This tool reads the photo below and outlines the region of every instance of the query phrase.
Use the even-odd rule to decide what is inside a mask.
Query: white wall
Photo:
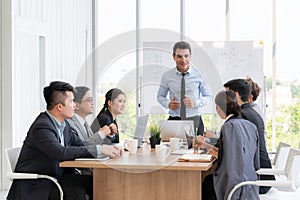
[[[0,127],[2,127],[2,1],[0,1],[0,12],[1,10],[0,19]],[[0,128],[0,153],[1,157],[3,157],[2,150],[2,132]],[[0,177],[2,177],[2,170],[0,170]],[[2,158],[0,161],[0,166],[2,166]],[[2,188],[2,180],[0,183],[0,188]]]
[[[13,4],[12,13],[8,13],[11,7],[11,0],[2,0],[3,3],[1,11],[2,15],[7,15],[7,19],[3,19],[2,25],[6,27],[1,34],[6,38],[2,43],[2,48],[8,49],[12,49],[12,55],[5,51],[5,59],[2,59],[2,95],[2,110],[1,114],[6,116],[1,118],[2,149],[14,146],[21,146],[23,141],[30,126],[33,121],[41,111],[45,110],[45,105],[42,93],[43,88],[52,81],[57,80],[61,80],[75,84],[89,85],[91,77],[87,76],[85,70],[79,75],[83,77],[80,83],[76,82],[80,70],[87,56],[91,50],[92,45],[92,0],[37,0],[22,0],[22,4],[20,4],[21,0],[12,0]],[[9,184],[3,176],[6,167],[3,162],[1,168],[2,169],[2,188],[8,188]],[[5,156],[1,156],[2,162]],[[9,16],[14,16],[11,20]]]
[[[4,181],[3,178],[6,170],[6,166],[4,164],[4,153],[3,149],[9,147],[12,142],[12,138],[11,134],[12,130],[12,66],[12,33],[11,29],[12,25],[11,12],[11,4],[12,6],[11,0],[2,0],[1,14],[1,41],[2,39],[1,46],[1,71],[2,69],[1,76],[1,84],[2,88],[1,93],[1,127],[0,131],[1,145],[1,188],[7,186],[7,181]]]

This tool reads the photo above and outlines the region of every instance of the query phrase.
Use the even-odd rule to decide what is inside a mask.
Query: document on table
[[[99,157],[93,158],[77,158],[74,160],[79,161],[104,161],[110,159],[110,156],[106,155],[100,155]]]
[[[177,160],[179,161],[183,161],[198,162],[211,162],[213,160],[213,156],[208,154],[184,154]]]
[[[174,151],[170,154],[177,155],[190,154],[194,154],[194,149],[179,149]],[[205,152],[202,150],[198,150],[198,154],[199,153]]]

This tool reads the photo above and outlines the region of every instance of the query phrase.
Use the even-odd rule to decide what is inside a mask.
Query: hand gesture
[[[194,101],[190,98],[188,96],[184,96],[184,100],[183,101],[185,105],[187,108],[191,108],[195,107],[195,101]]]
[[[178,109],[180,104],[180,102],[176,101],[176,96],[174,96],[174,97],[170,103],[169,104],[169,109],[174,110]]]
[[[198,135],[196,139],[197,145],[198,143],[198,146],[202,147],[200,148],[205,148],[205,137],[204,137],[200,135]],[[195,139],[193,139],[193,143],[192,143],[194,146],[195,140],[194,142]]]
[[[107,136],[111,134],[111,129],[106,125],[104,126],[103,127],[99,129],[105,136]]]
[[[113,135],[119,132],[118,131],[116,124],[113,123],[109,125],[110,130],[111,130],[110,134]]]

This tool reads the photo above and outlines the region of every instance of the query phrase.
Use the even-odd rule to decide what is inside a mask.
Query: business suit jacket
[[[258,130],[259,138],[260,160],[260,167],[263,168],[272,168],[268,153],[267,153],[265,137],[265,127],[263,119],[251,106],[249,103],[246,103],[241,106],[242,110],[242,117],[247,120],[248,120],[254,124],[255,124]],[[262,180],[275,180],[275,177],[272,175],[261,175],[259,179]],[[263,194],[267,192],[270,188],[271,187],[260,187],[260,194]]]
[[[86,132],[85,127],[83,127],[77,118],[77,117],[75,114],[71,119],[67,119],[68,122],[74,134],[76,134],[81,138],[82,142],[86,145],[94,145],[92,144],[98,145],[107,144],[111,144],[110,140],[106,138],[102,139],[98,133],[93,134],[92,130],[91,129],[89,130],[93,135],[90,137],[88,136]]]
[[[49,115],[45,111],[39,115],[31,126],[24,141],[16,166],[15,171],[16,172],[32,173],[43,174],[55,177],[59,180],[63,175],[64,169],[59,167],[59,162],[69,160],[73,160],[80,157],[91,157],[96,156],[97,151],[95,146],[83,146],[82,142],[78,136],[72,133],[68,123],[67,122],[63,133],[65,146],[61,145],[58,132],[54,124]],[[47,200],[49,195],[51,184],[50,180],[38,179],[36,180],[14,180],[10,189],[7,199],[10,200],[16,200],[20,199],[25,200]]]
[[[91,126],[92,131],[95,133],[95,132],[99,131],[100,128],[106,125],[108,126],[113,123],[118,127],[116,120],[114,120],[112,115],[109,110],[105,110],[105,112],[101,114],[99,113],[98,115],[93,122]],[[110,140],[113,143],[119,143],[119,133],[117,133],[113,136],[115,137],[111,137],[107,136],[106,138]]]
[[[235,185],[243,181],[253,181],[257,180],[256,170],[259,170],[259,147],[258,143],[259,141],[257,129],[252,123],[239,117],[231,117],[222,125],[220,133],[218,159],[217,168],[213,175],[215,192],[218,200],[227,199],[228,194]],[[254,200],[259,199],[258,194],[258,186],[244,186],[235,192],[232,198],[233,200],[242,199]]]

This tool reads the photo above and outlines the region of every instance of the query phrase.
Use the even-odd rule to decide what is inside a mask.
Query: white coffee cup
[[[138,144],[138,140],[136,139],[129,139],[125,141],[124,144],[125,148],[129,151],[129,153],[135,154],[137,151]]]
[[[170,144],[171,152],[178,150],[180,146],[180,143],[184,142],[183,141],[182,139],[176,138],[170,138]]]
[[[158,162],[164,162],[168,156],[169,156],[171,152],[170,148],[164,145],[155,145],[155,149],[156,159]]]

